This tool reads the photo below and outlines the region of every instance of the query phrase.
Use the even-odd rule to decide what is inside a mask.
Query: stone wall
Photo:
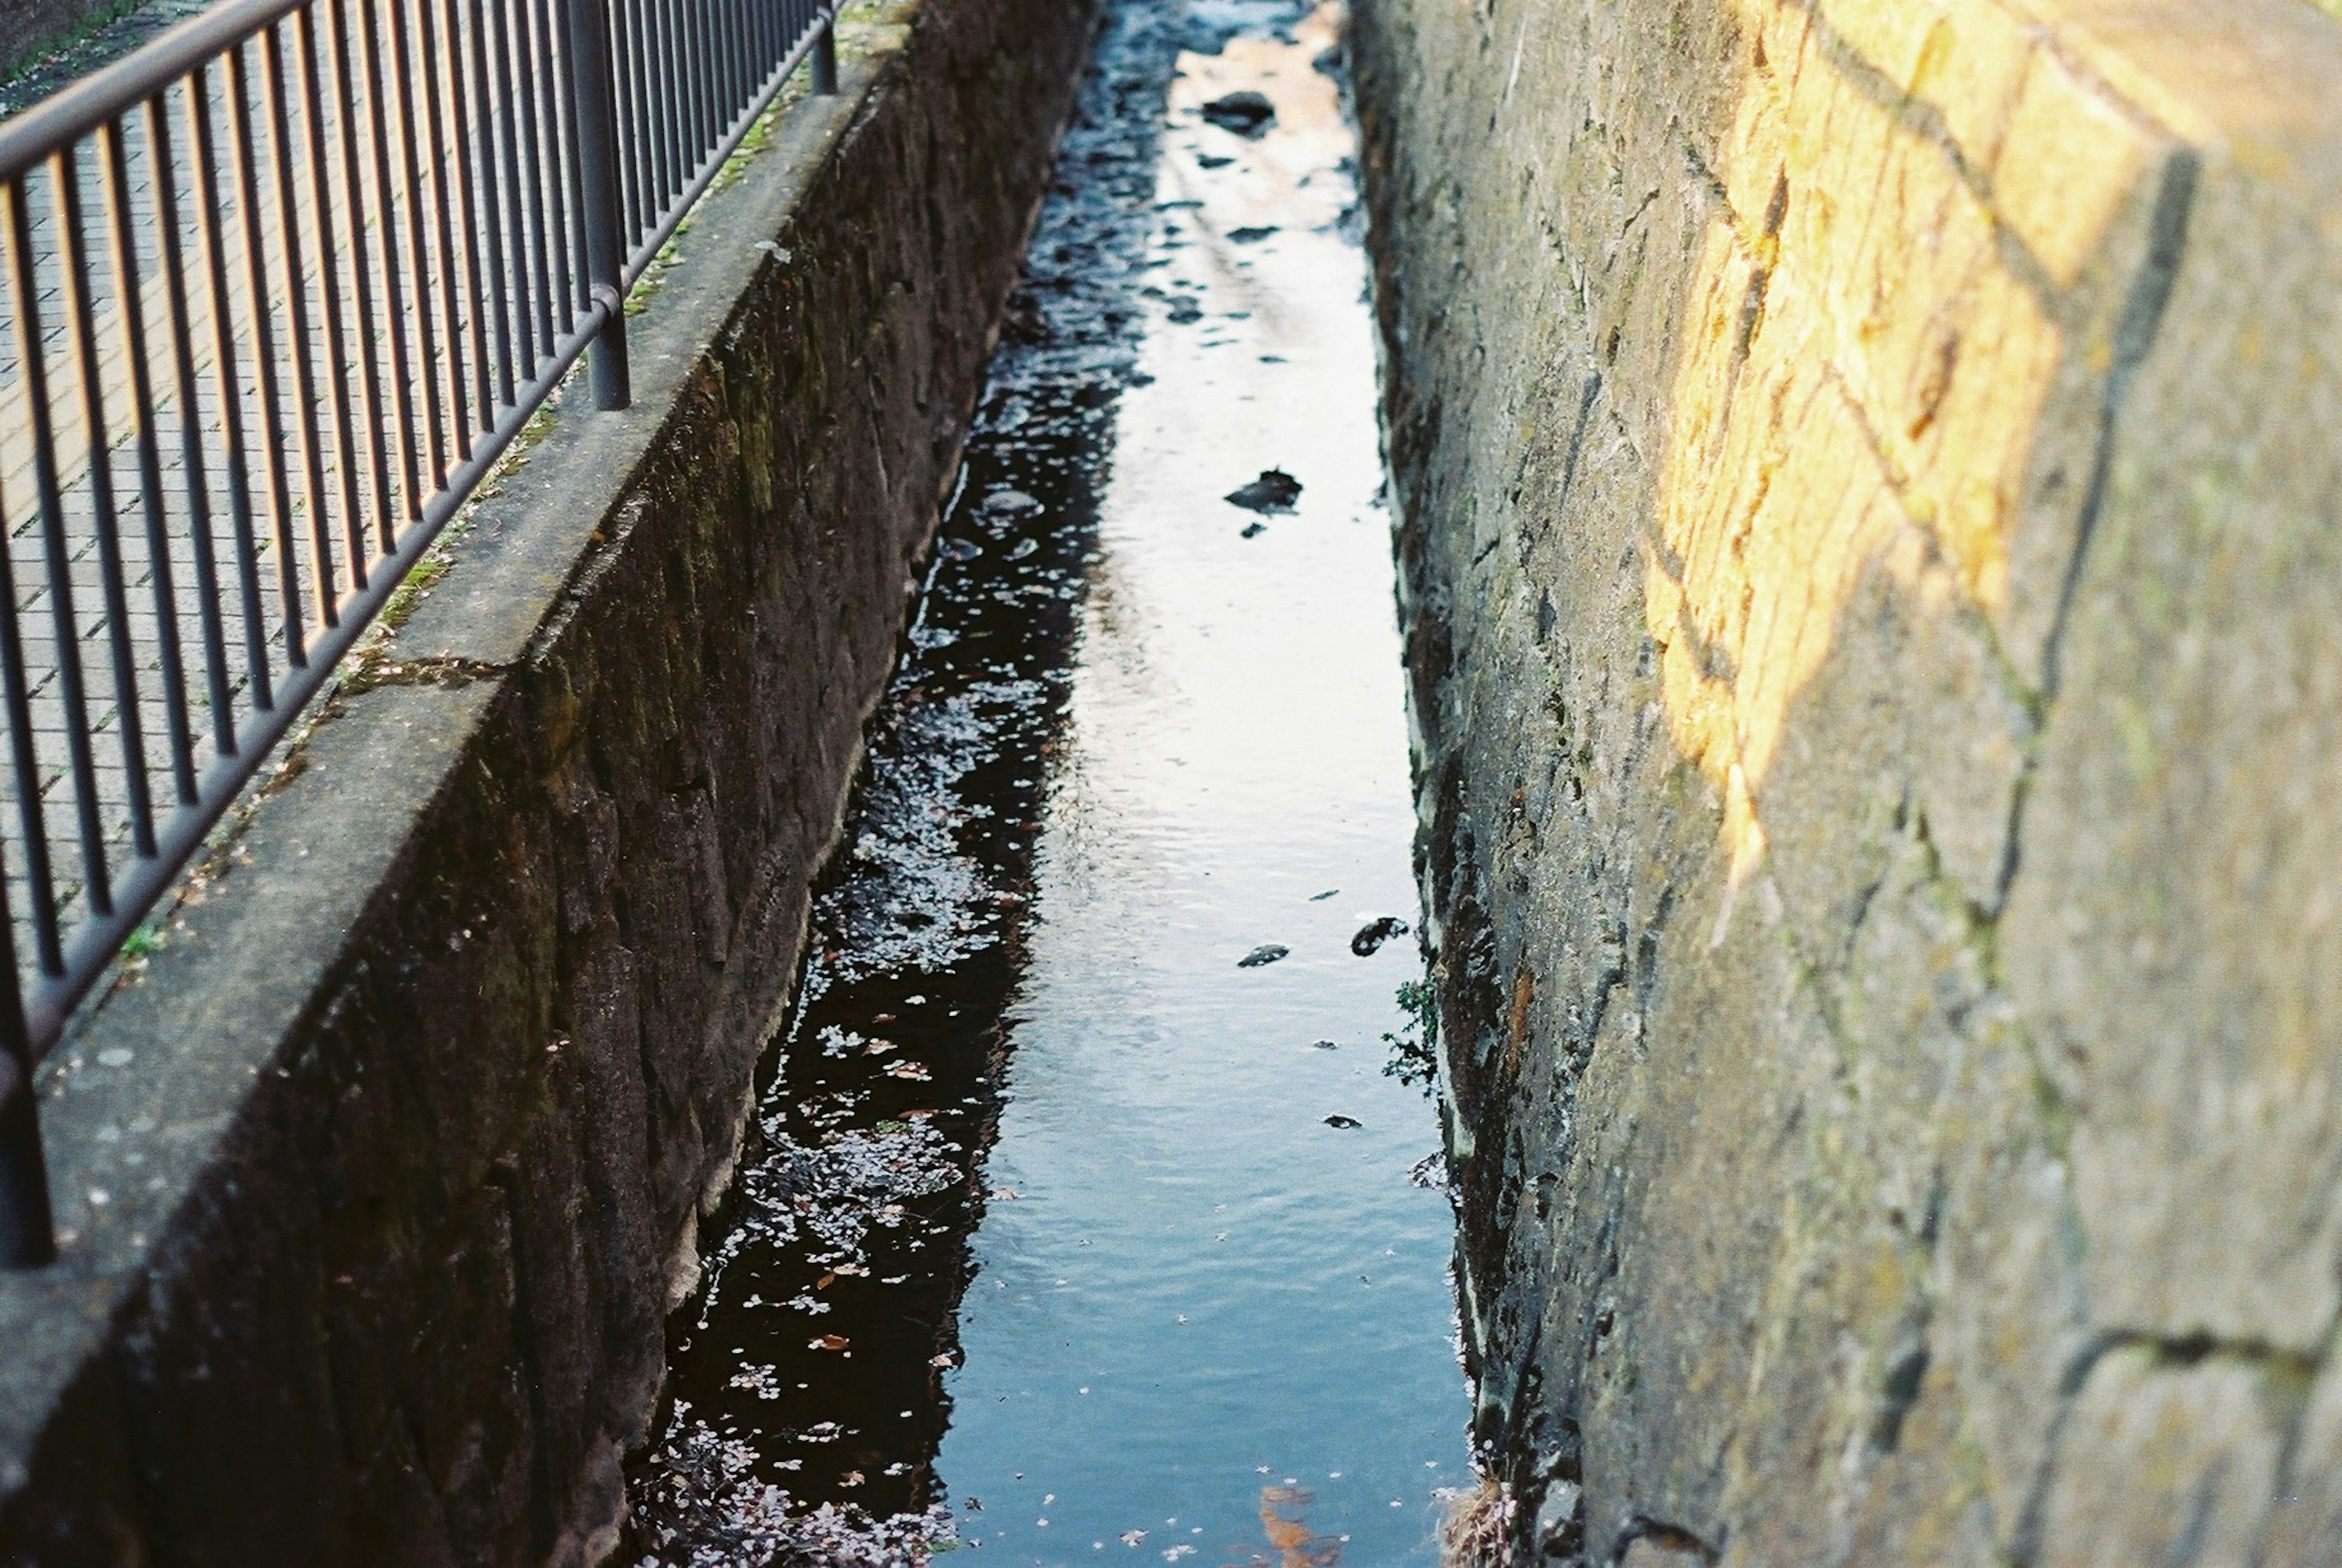
[[[645,1441],[661,1392],[666,1313],[696,1273],[696,1225],[730,1176],[758,1062],[796,975],[811,877],[835,834],[866,715],[890,671],[911,589],[1086,45],[1089,7],[1059,0],[879,0],[848,8],[840,97],[804,101],[699,213],[631,325],[637,407],[624,415],[566,411],[459,534],[403,625],[346,679],[141,961],[50,1064],[41,1086],[64,1256],[53,1268],[0,1277],[0,1559],[15,1565],[588,1564],[613,1550],[624,1508],[621,1457]]]
[[[1479,1435],[1518,1498],[1522,1548],[1605,1564],[2301,1564],[2342,1553],[2342,26],[2297,0],[1358,0],[1356,35],[1418,757],[1422,874],[1432,922]]]

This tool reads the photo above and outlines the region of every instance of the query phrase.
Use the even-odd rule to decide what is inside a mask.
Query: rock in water
[[[1203,105],[1202,115],[1211,124],[1249,139],[1260,137],[1276,120],[1276,107],[1266,95],[1256,91],[1246,90],[1230,94]]]
[[[1237,962],[1239,967],[1251,968],[1262,967],[1276,962],[1288,955],[1289,948],[1280,944],[1269,944],[1257,946]]]
[[[1363,957],[1372,956],[1389,940],[1408,933],[1410,928],[1406,923],[1395,917],[1384,916],[1361,929],[1352,939],[1351,950],[1356,955]]]
[[[1264,514],[1289,514],[1303,490],[1302,484],[1280,468],[1262,472],[1258,478],[1226,494],[1224,499],[1231,504]]]
[[[1030,494],[1020,490],[1005,488],[992,492],[984,500],[981,509],[989,515],[1014,518],[1028,517],[1044,510],[1043,503]]]
[[[1338,1130],[1351,1130],[1362,1127],[1363,1124],[1355,1118],[1340,1114],[1332,1114],[1324,1118],[1325,1124]]]

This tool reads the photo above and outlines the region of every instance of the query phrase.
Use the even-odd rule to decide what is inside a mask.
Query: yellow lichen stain
[[[2089,395],[2060,389],[2077,355],[2095,376],[2112,369],[2111,345],[2071,333],[2057,278],[2086,274],[2135,166],[2105,138],[2096,115],[2073,108],[2063,85],[2028,76],[2033,101],[2007,155],[2021,160],[2038,140],[2087,168],[2090,188],[2056,233],[2057,257],[2034,257],[1946,149],[1873,96],[1807,35],[1800,68],[1784,68],[1750,78],[1716,174],[1725,197],[1710,206],[1691,275],[1669,403],[1669,434],[1653,523],[1642,540],[1646,627],[1657,650],[1665,710],[1676,745],[1714,787],[1734,893],[1768,854],[1764,794],[1800,700],[1834,654],[1848,605],[1866,580],[1901,598],[1909,621],[1947,617],[1997,626],[2009,612],[2012,533],[2019,527],[2070,527],[2071,488],[2030,501],[2028,472],[2046,419],[2088,412]],[[1957,65],[1959,40],[1941,15],[1917,44],[1907,79],[1915,96]],[[1745,0],[1750,27],[1763,28],[1762,7]]]

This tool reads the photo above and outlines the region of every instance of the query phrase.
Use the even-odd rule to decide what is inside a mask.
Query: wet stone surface
[[[1466,1482],[1444,1190],[1423,1177],[1437,1138],[1430,1105],[1381,1071],[1415,953],[1404,721],[1346,130],[1322,68],[1333,20],[1286,3],[1114,4],[1009,315],[902,664],[877,719],[847,841],[816,905],[809,967],[732,1197],[704,1235],[705,1279],[676,1319],[666,1429],[630,1478],[636,1520],[625,1561],[642,1565],[916,1562],[945,1544],[1020,1562],[1429,1563],[1435,1488]],[[1263,485],[1275,532],[1247,540],[1230,490]],[[1273,105],[1255,125],[1226,129],[1206,105],[1249,91]]]

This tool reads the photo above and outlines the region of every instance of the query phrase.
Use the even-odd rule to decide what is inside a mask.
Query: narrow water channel
[[[1338,99],[1338,12],[1270,0],[1114,0],[1009,319],[904,661],[878,718],[846,852],[816,904],[812,957],[735,1199],[706,1239],[704,1281],[676,1320],[670,1426],[635,1481],[638,1564],[916,1562],[942,1546],[1012,1563],[1432,1563],[1439,1491],[1468,1483],[1436,1116],[1419,1088],[1386,1071],[1413,1035],[1402,990],[1419,978],[1405,718],[1350,133]]]

